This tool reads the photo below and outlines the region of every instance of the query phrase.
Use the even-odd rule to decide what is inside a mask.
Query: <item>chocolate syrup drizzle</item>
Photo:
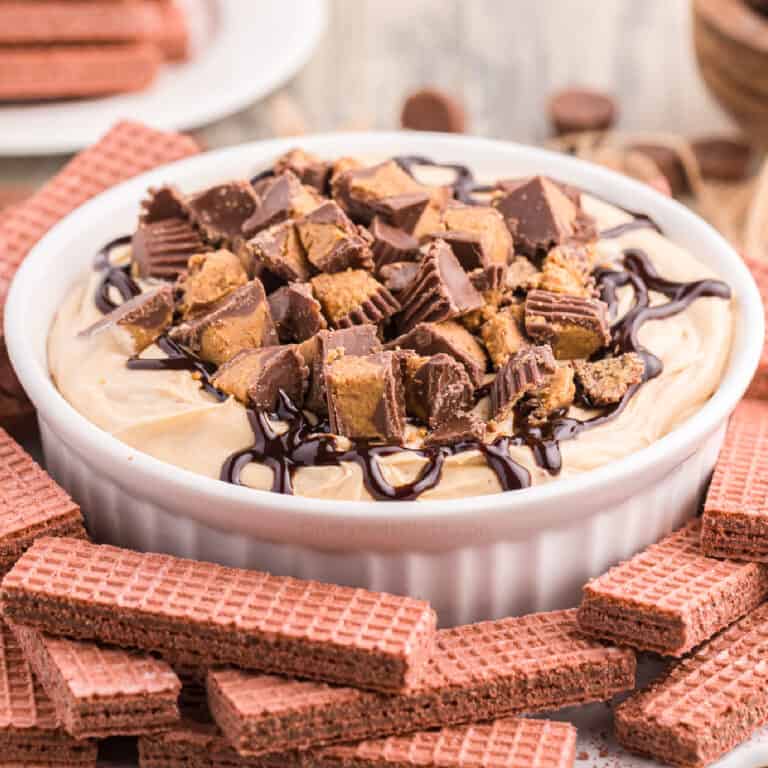
[[[491,443],[469,440],[448,446],[420,449],[355,440],[350,449],[340,449],[326,421],[313,425],[281,390],[278,411],[274,414],[248,409],[247,414],[254,436],[254,444],[229,456],[221,467],[220,480],[241,485],[241,471],[253,461],[269,467],[273,472],[272,492],[293,494],[293,473],[297,468],[313,466],[338,466],[343,462],[354,462],[361,468],[366,489],[376,500],[412,500],[439,483],[446,458],[471,450],[480,451],[505,492],[531,486],[530,472],[509,457],[510,446],[529,446],[537,464],[555,476],[563,467],[559,443],[618,418],[642,384],[661,374],[662,361],[639,343],[638,332],[646,321],[670,317],[686,309],[698,297],[730,298],[731,290],[725,283],[714,279],[684,283],[672,282],[659,276],[647,255],[637,248],[623,250],[622,269],[596,269],[595,278],[602,299],[607,303],[611,319],[617,316],[619,288],[633,287],[633,304],[629,311],[611,326],[611,344],[600,356],[636,352],[646,365],[641,383],[630,387],[621,400],[592,418],[582,420],[567,416],[567,408],[553,415],[543,426],[529,422],[530,406],[524,402],[515,410],[515,435],[498,437]],[[128,359],[128,368],[146,370],[189,370],[199,377],[202,388],[222,402],[227,396],[210,383],[215,369],[164,335],[156,343],[169,356],[165,359]],[[99,251],[95,268],[106,271],[94,297],[98,308],[105,314],[117,307],[109,296],[111,287],[116,288],[125,301],[141,292],[127,267],[114,267],[109,260],[110,249],[131,241],[129,236],[115,239]],[[473,193],[490,191],[495,187],[476,184],[472,171],[462,164],[433,162],[427,157],[408,155],[393,158],[410,175],[420,165],[451,169],[456,175],[451,186],[457,199],[468,204],[481,204]],[[396,487],[386,480],[378,459],[405,452],[427,461],[413,481]],[[632,220],[600,232],[600,238],[609,239],[642,228],[661,229],[645,214],[634,214]],[[651,307],[650,291],[665,295],[669,301]],[[269,419],[277,419],[287,424],[287,430],[279,434]],[[587,408],[593,407],[583,393],[577,394],[577,404]],[[481,388],[476,399],[487,394],[487,388]],[[271,175],[266,170],[252,181]]]

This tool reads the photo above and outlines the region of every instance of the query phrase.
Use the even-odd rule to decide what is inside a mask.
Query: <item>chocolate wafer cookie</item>
[[[77,738],[138,734],[167,727],[180,719],[177,701],[182,683],[168,664],[149,655],[116,648],[103,648],[95,643],[71,640],[46,634],[22,625],[13,625],[12,629],[33,671],[54,704],[57,717],[67,732]]]
[[[707,496],[704,510],[701,539],[702,549],[707,555],[768,563],[768,401],[742,400],[732,415]]]
[[[415,689],[394,696],[249,673],[234,669],[211,670],[208,677],[209,706],[213,717],[234,747],[242,754],[254,755],[373,737],[475,721],[487,720],[511,714],[539,712],[608,698],[635,685],[635,653],[583,639],[578,633],[574,609],[499,620],[438,631],[434,650]]]
[[[680,657],[761,603],[768,594],[768,569],[756,563],[741,563],[731,560],[719,560],[705,556],[700,547],[701,522],[697,519],[586,585],[578,615],[580,630],[591,636],[670,656]]]
[[[432,646],[436,617],[428,603],[415,599],[219,566],[160,554],[148,554],[71,539],[42,538],[28,550],[3,581],[3,609],[10,620],[57,634],[171,654],[173,662],[230,663],[249,668],[395,692],[414,683]]]
[[[28,764],[49,765],[96,766],[96,747],[93,742],[85,740],[78,741],[67,735],[58,723],[53,704],[33,675],[12,632],[4,623],[0,622],[0,749],[3,765],[15,762]]]
[[[0,429],[0,573],[6,573],[26,549],[41,535],[57,535],[85,538],[82,515],[78,506],[69,496],[4,430]]]
[[[765,660],[768,655],[768,606],[764,605],[698,649],[692,656],[681,661],[661,680],[631,697],[617,708],[615,715],[616,736],[620,744],[629,750],[648,755],[670,764],[694,768],[707,765],[748,738],[755,730],[768,721],[768,665]]]

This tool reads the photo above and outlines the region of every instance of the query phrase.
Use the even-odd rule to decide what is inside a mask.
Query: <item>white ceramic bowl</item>
[[[148,186],[171,181],[190,191],[227,178],[247,176],[296,143],[296,139],[255,143],[210,153],[171,165],[128,182],[94,199],[64,220],[38,244],[20,269],[9,294],[5,318],[8,349],[20,380],[37,408],[48,469],[84,508],[92,534],[99,539],[143,550],[154,550],[428,598],[433,602],[444,625],[575,604],[584,581],[660,537],[694,512],[717,455],[727,417],[745,391],[758,362],[763,341],[763,315],[758,291],[742,260],[715,230],[682,206],[629,179],[575,159],[534,148],[483,139],[424,134],[325,134],[301,139],[300,145],[322,156],[424,154],[439,160],[465,162],[482,178],[544,173],[572,183],[626,208],[651,214],[670,238],[684,245],[728,280],[737,298],[736,336],[725,377],[711,400],[690,420],[648,448],[582,476],[516,492],[447,501],[419,502],[337,502],[283,496],[226,484],[179,469],[137,452],[89,423],[60,396],[50,380],[46,362],[46,338],[57,307],[103,243],[135,226],[138,202]]]

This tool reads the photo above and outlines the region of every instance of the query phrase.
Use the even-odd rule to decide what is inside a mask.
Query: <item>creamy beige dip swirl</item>
[[[49,338],[48,353],[50,372],[61,394],[87,419],[132,447],[160,460],[217,479],[226,457],[253,444],[253,435],[243,406],[233,398],[221,403],[203,391],[190,372],[130,370],[125,365],[131,352],[128,340],[112,332],[83,337],[77,334],[103,317],[94,304],[94,292],[101,275],[94,270],[71,290],[55,318]],[[563,462],[561,473],[553,477],[535,463],[529,447],[510,447],[510,456],[530,472],[533,485],[569,477],[597,468],[648,446],[696,413],[718,387],[729,353],[732,328],[732,308],[729,301],[703,297],[672,318],[649,322],[640,329],[639,341],[664,362],[661,375],[643,385],[618,418],[560,444]],[[601,262],[614,262],[627,247],[645,250],[661,276],[680,282],[719,277],[687,251],[651,229],[638,229],[597,244]],[[500,492],[498,478],[477,451],[469,451],[447,458],[439,485],[421,495],[421,499],[455,498]],[[296,495],[341,500],[370,500],[359,467],[352,462],[334,466],[300,468],[293,477]],[[385,478],[394,486],[414,480],[426,460],[405,452],[380,460]],[[601,231],[631,219],[624,211],[584,195],[583,208],[595,217]],[[270,490],[273,472],[253,462],[242,471],[241,481],[254,488]],[[632,294],[631,288],[620,292],[620,315],[630,307]],[[413,427],[408,444],[418,448],[421,434]],[[142,356],[164,357],[163,353],[153,345]],[[592,414],[573,407],[570,414],[583,419]],[[667,301],[664,297],[652,294],[652,303]]]

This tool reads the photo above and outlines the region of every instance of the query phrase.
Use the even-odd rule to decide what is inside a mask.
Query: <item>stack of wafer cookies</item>
[[[144,89],[153,81],[164,61],[185,59],[188,54],[188,32],[184,13],[174,0],[0,0],[0,100],[21,101],[97,96]]]

